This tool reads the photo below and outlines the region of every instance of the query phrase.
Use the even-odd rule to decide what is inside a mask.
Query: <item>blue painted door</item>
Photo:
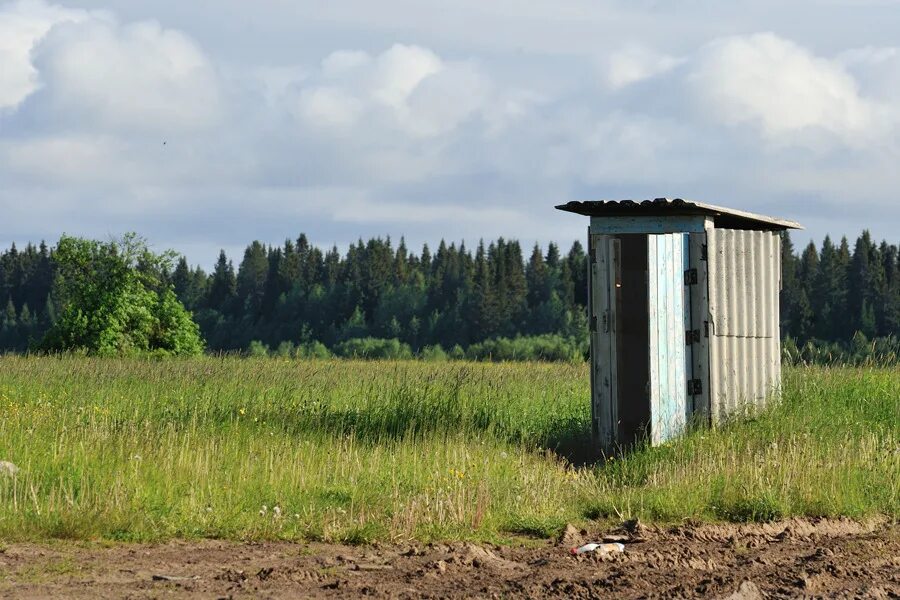
[[[690,358],[687,353],[686,332],[690,327],[690,306],[685,300],[685,273],[688,255],[689,239],[681,233],[648,236],[649,354],[649,377],[651,419],[650,428],[651,442],[655,445],[672,438],[684,430],[688,409],[687,387]]]

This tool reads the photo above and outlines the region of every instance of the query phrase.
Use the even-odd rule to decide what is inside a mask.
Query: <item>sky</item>
[[[587,219],[552,208],[570,200],[681,197],[797,220],[807,227],[793,237],[798,244],[870,230],[875,238],[900,243],[900,2],[892,0],[705,1],[701,0],[455,0],[312,1],[284,0],[172,0],[72,1],[0,0],[0,244],[54,241],[63,233],[105,239],[136,230],[158,249],[173,248],[207,268],[222,248],[236,261],[251,239],[277,245],[304,232],[316,245],[345,247],[362,236],[403,236],[413,249],[441,240],[515,238],[527,245],[553,240],[567,245],[585,236]]]

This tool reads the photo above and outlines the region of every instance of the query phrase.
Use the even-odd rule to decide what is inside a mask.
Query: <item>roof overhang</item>
[[[556,206],[557,209],[592,217],[651,217],[700,215],[712,217],[716,227],[727,228],[774,230],[803,229],[803,226],[796,222],[713,205],[700,202],[678,199],[659,198],[652,200],[637,201],[631,200],[609,201],[573,201]]]

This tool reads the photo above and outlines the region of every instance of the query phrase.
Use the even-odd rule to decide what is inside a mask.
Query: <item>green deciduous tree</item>
[[[162,275],[172,264],[171,254],[158,255],[151,252],[142,239],[131,233],[119,241],[107,243],[67,236],[60,239],[55,255],[58,274],[54,295],[60,302],[61,312],[41,343],[41,348],[48,351],[78,350],[99,355],[122,355],[152,353],[163,355],[187,355],[200,353],[203,347],[198,328],[169,285],[163,282]]]

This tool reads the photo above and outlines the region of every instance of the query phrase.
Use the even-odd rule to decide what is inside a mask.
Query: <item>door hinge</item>
[[[708,248],[707,244],[702,244],[701,247],[701,254],[700,259],[703,261],[708,261]]]
[[[696,285],[698,282],[698,270],[694,268],[684,271],[684,285]]]
[[[709,338],[709,321],[704,321],[704,336],[705,338]]]
[[[610,330],[610,313],[608,309],[603,312],[603,332],[607,334]]]
[[[695,343],[700,343],[700,332],[699,328],[694,330],[686,330],[685,335],[686,345],[691,345]]]
[[[596,315],[592,315],[591,317],[590,326],[590,331],[593,332],[597,332],[598,330],[597,323],[598,325],[598,320]]]
[[[702,394],[702,379],[691,379],[687,381],[687,392],[688,396],[693,396]]]

